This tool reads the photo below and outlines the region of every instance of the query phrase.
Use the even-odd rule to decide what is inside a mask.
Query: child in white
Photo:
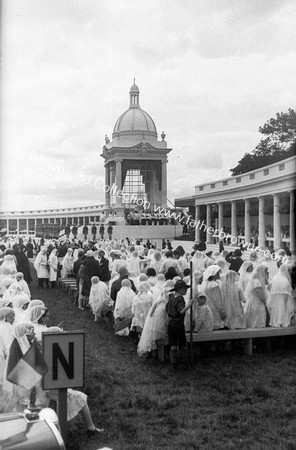
[[[194,310],[195,314],[194,315],[194,332],[202,333],[207,332],[212,332],[214,325],[214,320],[213,315],[211,309],[207,304],[207,299],[206,294],[202,293],[198,295],[197,300],[198,306]]]
[[[152,351],[156,349],[158,341],[165,341],[167,333],[168,317],[166,310],[166,306],[170,292],[174,285],[172,280],[166,281],[160,296],[157,300],[152,306],[146,318],[144,326],[138,346],[137,352],[139,356],[143,356]]]
[[[133,298],[132,312],[134,315],[132,322],[131,329],[137,331],[139,336],[140,336],[144,326],[145,321],[153,301],[153,297],[151,291],[151,285],[146,281],[140,283],[138,287],[138,294]]]
[[[121,284],[121,288],[117,294],[115,307],[114,312],[114,318],[115,324],[121,322],[125,319],[132,318],[132,309],[133,299],[135,296],[135,292],[131,288],[131,282],[127,279],[123,279]],[[114,333],[121,336],[125,336],[129,334],[129,328],[128,326]]]
[[[113,302],[110,298],[108,289],[107,285],[103,282],[99,280],[99,277],[95,276],[91,278],[91,287],[89,299],[89,303],[92,309],[93,313],[95,317],[94,321],[98,321],[98,317],[99,318],[103,317],[108,309],[110,310]]]
[[[27,283],[24,279],[23,273],[21,272],[17,272],[16,275],[16,280],[21,288],[21,290],[31,298],[31,295],[29,287]]]

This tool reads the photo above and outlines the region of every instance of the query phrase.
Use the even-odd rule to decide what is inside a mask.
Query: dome
[[[145,138],[157,140],[157,132],[155,124],[153,120],[149,114],[140,108],[139,101],[139,94],[140,92],[138,86],[134,83],[130,89],[130,104],[129,109],[124,112],[118,119],[115,124],[112,136],[112,138],[131,138],[139,140],[143,140]]]
[[[130,93],[138,93],[140,92],[138,87],[135,83],[131,86],[130,91]]]
[[[137,108],[130,108],[122,114],[116,122],[114,128],[113,133],[117,133],[129,131],[150,132],[155,133],[157,137],[157,132],[156,127],[153,120],[148,113],[147,113],[139,107]]]

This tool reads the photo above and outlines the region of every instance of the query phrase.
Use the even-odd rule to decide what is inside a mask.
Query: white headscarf
[[[291,280],[291,269],[290,265],[282,264],[279,269],[278,272],[273,279],[271,283],[271,295],[282,294],[284,294],[291,295],[292,291]]]
[[[47,308],[45,306],[41,305],[37,305],[37,306],[32,307],[30,317],[30,321],[33,323],[37,323],[40,318],[47,312]]]
[[[28,322],[24,322],[17,324],[14,329],[14,334],[17,339],[20,346],[23,354],[25,354],[29,349],[30,348],[30,344],[26,336],[28,334],[30,334],[30,330],[32,329],[32,324]]]
[[[203,281],[207,281],[211,276],[215,276],[220,270],[221,272],[221,267],[217,265],[211,265],[204,271],[203,276]]]
[[[199,270],[204,271],[206,267],[206,259],[205,254],[198,250],[194,253],[194,254],[191,260],[192,261],[192,265],[193,271]]]
[[[265,280],[265,272],[267,268],[265,264],[262,263],[257,265],[252,273],[251,279],[249,281],[246,287],[246,290],[245,295],[247,299],[249,299],[251,295],[252,291],[258,287],[262,287],[264,295],[267,296]]]
[[[252,272],[248,272],[248,268],[253,267],[253,263],[250,261],[244,261],[240,268],[238,272],[240,276],[239,281],[239,285],[243,292],[245,292],[247,284],[251,278],[252,274]]]

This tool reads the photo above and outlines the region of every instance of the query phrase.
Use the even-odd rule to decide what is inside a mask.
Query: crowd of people
[[[72,278],[76,280],[77,294],[75,301],[79,312],[90,307],[96,322],[105,321],[112,322],[117,336],[130,336],[137,345],[137,352],[140,357],[152,355],[156,357],[163,348],[167,349],[167,357],[175,368],[178,355],[186,355],[187,343],[186,334],[191,328],[194,333],[213,333],[218,330],[268,327],[286,327],[296,324],[296,297],[295,258],[286,254],[284,250],[278,250],[276,261],[268,251],[260,253],[254,252],[245,256],[243,251],[237,248],[232,252],[225,251],[222,244],[217,252],[207,250],[205,243],[195,243],[191,252],[185,252],[182,246],[173,249],[171,243],[164,240],[160,248],[155,244],[127,238],[123,240],[102,240],[77,247],[76,243],[51,241],[42,242],[34,263],[40,291],[46,287],[56,288],[57,278]],[[41,345],[42,333],[47,332],[48,309],[42,300],[31,299],[30,286],[32,280],[28,258],[25,254],[25,243],[18,241],[2,250],[0,265],[0,394],[5,410],[16,410],[22,407],[29,392],[6,380],[11,348],[19,347],[24,354],[36,340]],[[86,428],[91,432],[99,431],[92,422],[85,393],[68,390],[68,419],[72,418],[81,411],[85,420]],[[38,385],[38,401],[43,405],[56,400],[55,394],[42,391]],[[61,246],[66,247],[64,257],[58,257]]]
[[[34,358],[30,361],[35,361],[40,372],[40,362],[43,358],[41,353],[43,333],[48,331],[63,332],[60,327],[47,327],[49,312],[43,301],[38,299],[31,299],[30,284],[32,280],[31,276],[25,282],[24,273],[18,271],[27,266],[28,260],[22,250],[22,243],[17,243],[13,250],[7,249],[2,255],[0,269],[0,413],[18,411],[23,411],[29,404],[42,408],[54,405],[58,399],[58,392],[54,390],[48,391],[42,390],[41,379],[28,378],[27,372],[22,365],[18,366],[17,362],[28,353],[36,345],[39,357],[34,352]],[[87,433],[91,435],[104,431],[96,427],[93,422],[87,401],[87,395],[80,391],[67,389],[67,419],[70,420],[79,413],[82,415]],[[46,266],[42,262],[46,253],[42,247],[36,258],[41,258],[40,265]],[[32,369],[31,373],[39,374]],[[30,266],[27,271],[30,275]]]

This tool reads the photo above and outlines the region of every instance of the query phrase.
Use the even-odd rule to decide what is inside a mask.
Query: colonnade
[[[99,222],[99,215],[91,216],[86,216],[73,216],[61,217],[23,218],[19,218],[1,219],[2,227],[0,228],[6,228],[8,234],[10,234],[10,230],[12,229],[11,222],[16,220],[16,229],[13,225],[13,230],[15,230],[17,235],[21,234],[22,230],[27,230],[27,232],[36,230],[36,225],[40,225],[44,224],[65,226],[68,224],[72,226],[76,225],[77,227],[87,225],[94,222]],[[20,227],[20,221],[25,221],[25,226]],[[29,222],[33,221],[33,226],[32,223],[29,226]],[[3,226],[5,220],[6,222],[6,226]]]
[[[251,241],[251,218],[252,208],[251,203],[257,202],[258,210],[257,216],[258,230],[258,244],[261,248],[265,248],[266,240],[266,213],[265,209],[266,201],[271,196],[259,196],[236,200],[216,202],[200,202],[195,204],[195,218],[197,223],[205,219],[206,227],[196,227],[195,239],[199,242],[201,234],[201,229],[205,230],[210,227],[213,227],[212,206],[213,204],[217,205],[218,215],[216,225],[219,232],[225,227],[224,216],[223,214],[225,205],[230,202],[230,222],[231,236],[238,238],[237,231],[238,220],[237,207],[238,203],[244,202],[244,214],[242,226],[244,227],[244,235],[239,236],[247,243]],[[273,248],[276,250],[282,247],[281,224],[281,204],[283,197],[289,195],[289,238],[285,239],[291,251],[295,252],[295,191],[291,191],[284,194],[276,193],[272,194],[273,202],[272,220],[273,230],[273,237],[268,240],[273,241]],[[207,243],[211,243],[213,238],[213,233],[206,232],[206,239]],[[201,206],[206,204],[206,214],[201,217]],[[256,212],[257,208],[253,206]]]

